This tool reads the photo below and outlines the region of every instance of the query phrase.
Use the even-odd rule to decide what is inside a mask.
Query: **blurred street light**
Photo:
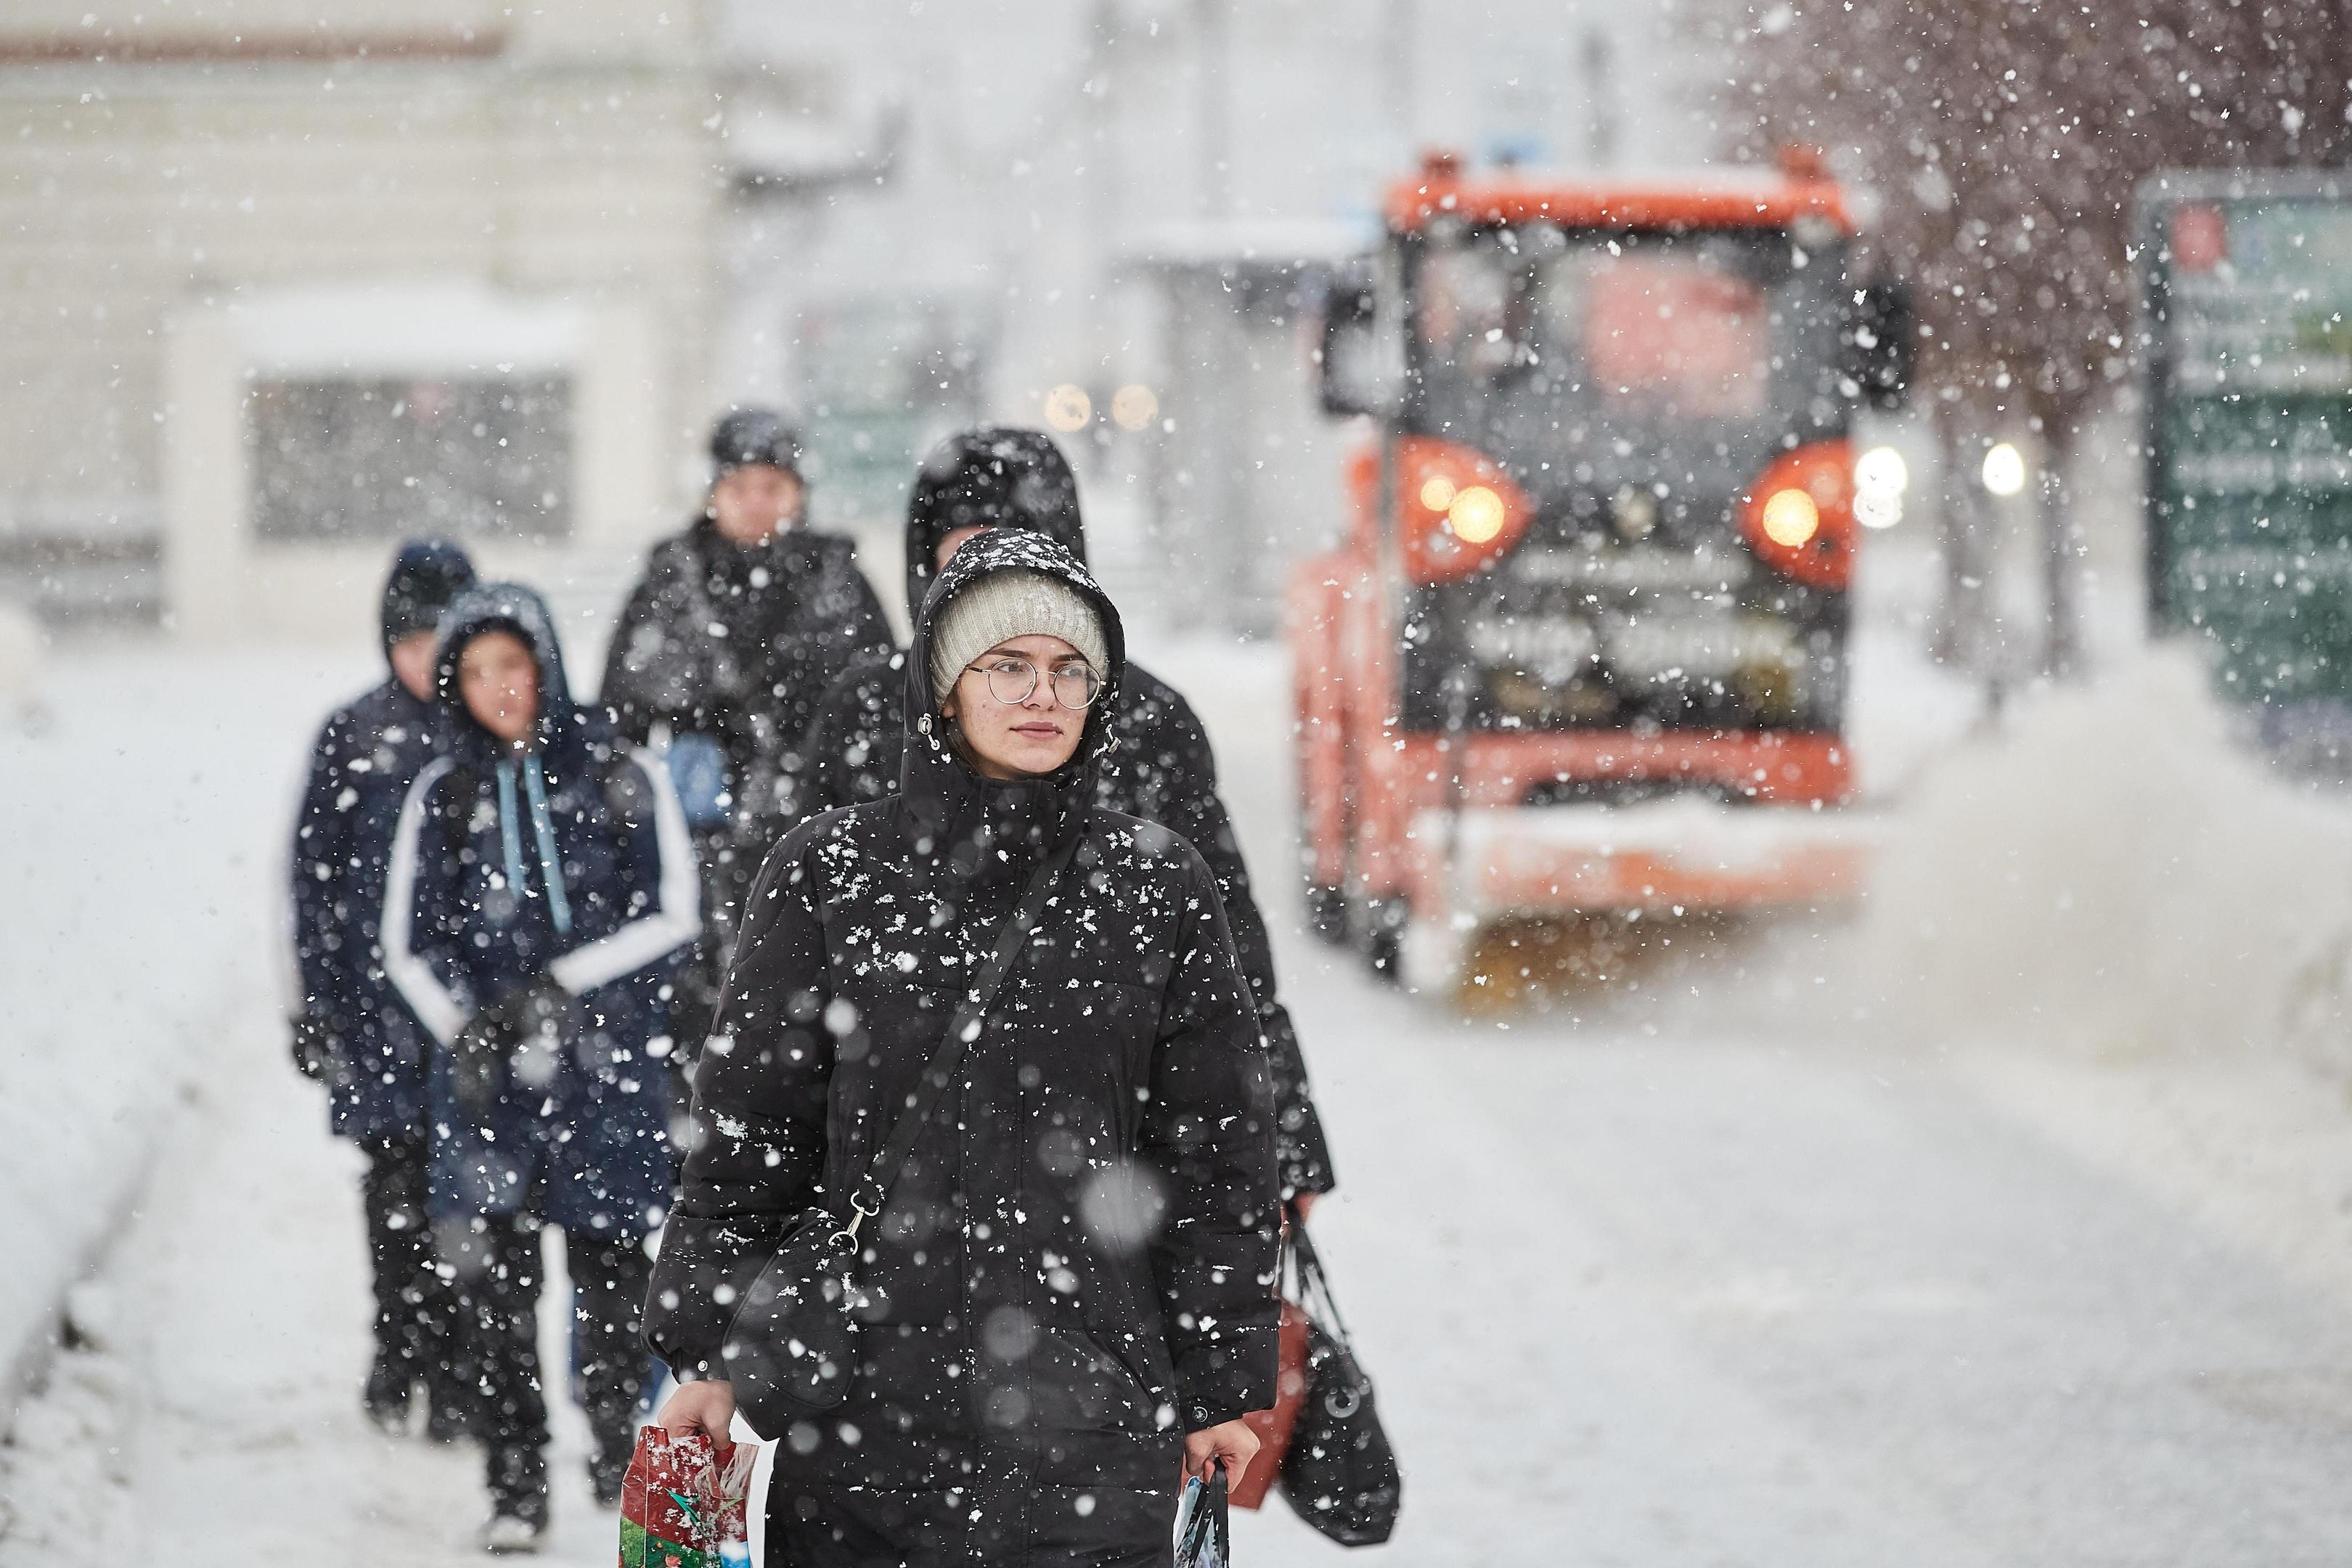
[[[1044,415],[1046,421],[1055,430],[1064,433],[1073,433],[1085,427],[1093,416],[1091,399],[1084,389],[1073,384],[1064,384],[1052,388],[1044,400]]]
[[[1128,431],[1141,431],[1149,426],[1157,415],[1159,406],[1155,394],[1146,385],[1136,384],[1119,387],[1111,399],[1110,409],[1113,420]]]

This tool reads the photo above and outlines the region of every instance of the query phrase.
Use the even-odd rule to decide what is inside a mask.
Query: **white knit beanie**
[[[998,644],[1024,636],[1044,635],[1060,638],[1077,649],[1103,679],[1109,678],[1108,643],[1099,616],[1087,599],[1062,579],[1037,572],[1015,569],[991,573],[959,589],[942,610],[931,631],[930,672],[936,700],[944,704],[963,669]]]

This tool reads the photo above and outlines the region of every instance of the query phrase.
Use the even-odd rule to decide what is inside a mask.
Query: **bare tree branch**
[[[1681,0],[1707,28],[1729,70],[1717,95],[1728,152],[1759,160],[1792,141],[1823,147],[1836,170],[1877,190],[1885,203],[1875,243],[1917,289],[1923,326],[1921,382],[1980,419],[2024,416],[2063,449],[2105,390],[2129,371],[2136,287],[2129,251],[2132,195],[2141,179],[2162,169],[2343,163],[2352,153],[2352,26],[2344,0]]]

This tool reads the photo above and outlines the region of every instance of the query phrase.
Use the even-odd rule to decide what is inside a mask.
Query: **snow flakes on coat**
[[[1094,800],[1102,807],[1157,823],[1192,844],[1206,860],[1216,882],[1271,1052],[1284,1184],[1289,1190],[1321,1193],[1335,1185],[1332,1160],[1313,1098],[1295,1025],[1278,993],[1272,945],[1230,817],[1219,795],[1215,756],[1202,725],[1186,700],[1149,670],[1128,663],[1119,690],[1098,699],[1095,709],[1108,715],[1108,749],[1096,773]],[[824,700],[799,752],[806,761],[777,811],[744,829],[744,843],[772,843],[795,823],[845,805],[883,798],[898,791],[905,735],[905,654],[868,661],[845,678]]]

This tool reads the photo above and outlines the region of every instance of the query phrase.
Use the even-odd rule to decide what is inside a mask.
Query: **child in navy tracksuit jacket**
[[[380,625],[391,676],[330,718],[318,737],[291,856],[294,955],[299,991],[290,1021],[297,1067],[328,1085],[331,1129],[363,1151],[368,1163],[362,1189],[373,1277],[375,1350],[363,1396],[368,1415],[388,1429],[404,1425],[418,1385],[428,1394],[428,1431],[446,1441],[462,1434],[471,1382],[453,1290],[436,1273],[426,1225],[426,1073],[429,1041],[384,974],[378,924],[398,812],[415,777],[441,751],[442,714],[433,699],[436,628],[443,609],[475,576],[463,551],[445,541],[417,541],[403,545],[383,591]]]
[[[486,584],[463,594],[442,618],[436,670],[450,752],[423,770],[406,797],[396,833],[383,931],[386,969],[433,1037],[431,1195],[436,1241],[470,1307],[484,1374],[479,1427],[487,1444],[493,1510],[484,1543],[508,1551],[533,1547],[547,1527],[546,1416],[534,1344],[541,1226],[560,1226],[575,1297],[574,1330],[594,1445],[590,1471],[601,1501],[618,1500],[646,1363],[638,1342],[649,1265],[644,1241],[663,1220],[672,1178],[666,1115],[668,1043],[662,1031],[673,976],[700,931],[699,885],[683,810],[660,762],[617,742],[606,715],[572,700],[550,615],[534,593],[510,584]]]

